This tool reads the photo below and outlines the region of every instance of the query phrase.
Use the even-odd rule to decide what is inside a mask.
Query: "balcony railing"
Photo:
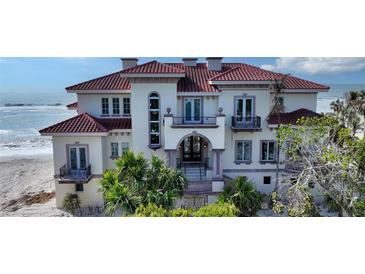
[[[67,183],[67,182],[71,183],[76,182],[85,182],[85,183],[89,181],[91,177],[91,165],[88,165],[87,167],[79,169],[68,169],[67,165],[65,163],[60,169],[60,182]]]
[[[217,118],[215,117],[173,117],[173,126],[191,127],[200,126],[216,126],[217,124]]]
[[[232,116],[232,129],[237,130],[253,130],[253,131],[257,130],[261,130],[261,117],[258,116],[252,117]]]

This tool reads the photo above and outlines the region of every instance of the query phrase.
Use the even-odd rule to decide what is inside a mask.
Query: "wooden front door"
[[[196,162],[201,161],[201,138],[198,136],[190,136],[192,137],[185,138],[182,145],[183,161],[190,162]]]

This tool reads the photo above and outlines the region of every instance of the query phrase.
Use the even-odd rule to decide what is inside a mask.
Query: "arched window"
[[[151,147],[156,147],[160,146],[160,106],[159,95],[155,92],[150,94],[149,99],[149,143]]]

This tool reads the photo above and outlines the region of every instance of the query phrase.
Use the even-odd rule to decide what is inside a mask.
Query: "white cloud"
[[[261,67],[265,69],[283,72],[292,72],[290,71],[312,74],[334,74],[348,72],[354,72],[359,71],[365,69],[365,57],[353,57],[349,58],[345,57],[282,57],[277,59],[274,65],[262,65]]]

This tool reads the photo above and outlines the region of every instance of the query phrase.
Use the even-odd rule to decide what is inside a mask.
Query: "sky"
[[[120,70],[122,64],[120,58],[21,58],[0,58],[0,90],[35,89],[63,89],[68,86],[92,79],[98,77]],[[324,84],[365,84],[365,58],[317,58],[319,57],[312,58],[302,57],[298,58],[288,57],[281,58],[271,57],[246,57],[242,58],[224,58],[222,62],[241,62],[280,72],[287,73],[302,78]],[[158,60],[164,62],[181,62],[182,57],[174,58],[164,58],[153,57],[149,58],[139,58],[139,64],[153,60]],[[199,62],[204,62],[206,58],[199,58]]]

